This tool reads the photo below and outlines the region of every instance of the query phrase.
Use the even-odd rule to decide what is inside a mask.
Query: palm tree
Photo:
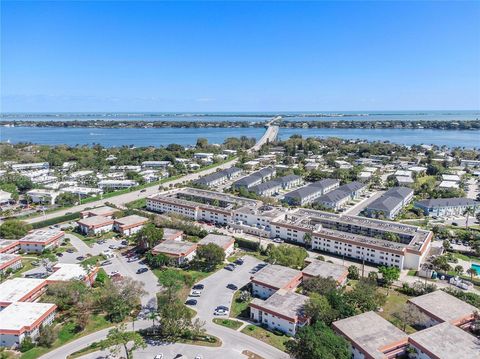
[[[473,268],[469,268],[466,272],[470,275],[471,280],[473,283],[473,277],[476,277],[478,275],[477,270]]]
[[[474,208],[471,206],[467,206],[469,207],[466,207],[463,213],[464,216],[466,216],[466,221],[465,225],[466,229],[468,227],[468,223],[470,215],[474,215]]]
[[[456,266],[455,266],[454,270],[457,276],[461,276],[461,275],[464,271],[463,267],[464,266],[458,265]]]
[[[152,326],[155,326],[155,322],[158,317],[158,313],[156,311],[153,311],[149,312],[147,317],[152,320]]]
[[[311,246],[312,240],[312,235],[309,233],[305,233],[303,238],[304,242],[308,247]]]

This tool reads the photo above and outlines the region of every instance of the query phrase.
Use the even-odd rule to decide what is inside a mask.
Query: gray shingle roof
[[[479,206],[480,202],[467,198],[440,198],[436,199],[432,199],[422,200],[415,203],[428,208],[437,207],[444,207],[467,206]]]

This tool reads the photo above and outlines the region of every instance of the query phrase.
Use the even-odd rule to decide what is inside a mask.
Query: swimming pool
[[[480,264],[471,264],[471,268],[476,270],[478,276],[479,274],[480,276]]]

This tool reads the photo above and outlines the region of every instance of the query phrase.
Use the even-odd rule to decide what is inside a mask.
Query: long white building
[[[167,194],[155,195],[147,199],[147,209],[158,213],[176,213],[195,220],[227,225],[254,235],[271,238],[278,238],[294,243],[305,244],[313,249],[375,264],[417,269],[428,252],[433,234],[418,227],[387,221],[378,220],[362,217],[334,214],[320,211],[304,209],[290,210],[278,207],[266,206],[261,202],[220,193],[189,188],[184,188]],[[390,240],[392,232],[396,240]]]

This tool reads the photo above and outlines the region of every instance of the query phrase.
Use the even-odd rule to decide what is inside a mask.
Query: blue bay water
[[[51,145],[64,144],[73,146],[87,144],[87,145],[98,144],[108,147],[127,145],[141,146],[165,146],[172,143],[183,145],[194,145],[199,137],[206,137],[210,143],[222,143],[226,138],[245,136],[258,139],[262,136],[265,130],[264,128],[75,128],[53,127],[0,127],[0,141],[13,143],[26,142]],[[471,148],[480,147],[480,131],[441,130],[429,129],[357,129],[317,128],[305,129],[281,128],[279,133],[280,139],[286,139],[295,134],[299,134],[305,137],[337,137],[347,139],[360,139],[370,141],[387,141],[404,145],[423,144],[445,145],[449,147],[464,147]]]

